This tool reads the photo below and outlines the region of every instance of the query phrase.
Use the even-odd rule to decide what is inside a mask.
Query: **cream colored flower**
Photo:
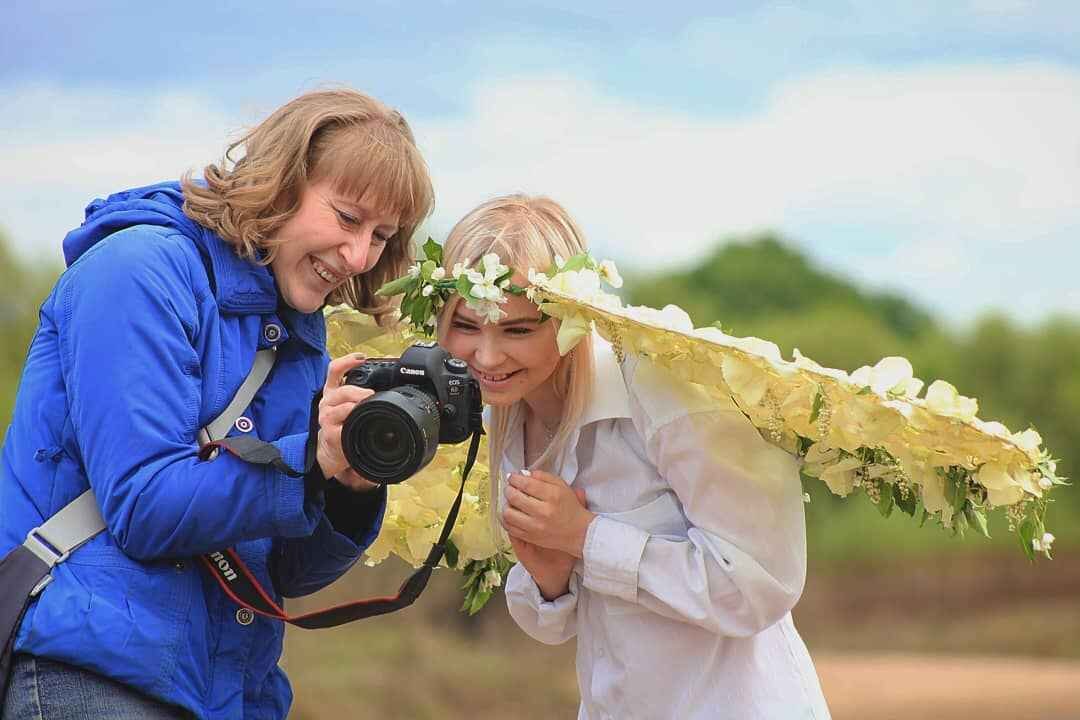
[[[599,263],[599,271],[600,277],[606,281],[610,285],[615,288],[622,288],[623,281],[614,262],[606,259]]]
[[[557,344],[560,356],[566,356],[591,330],[591,324],[580,312],[571,315],[562,317],[557,335]]]
[[[972,421],[975,417],[978,410],[978,402],[974,399],[959,395],[955,387],[943,380],[935,380],[927,390],[925,401],[928,408],[938,414],[966,421]]]
[[[856,457],[847,457],[825,468],[819,477],[835,495],[846,496],[852,491],[859,470],[862,466],[862,462]]]

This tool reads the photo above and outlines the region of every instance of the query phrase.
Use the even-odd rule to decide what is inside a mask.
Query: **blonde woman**
[[[576,636],[581,718],[730,718],[734,720],[829,717],[815,669],[789,614],[804,586],[806,554],[802,491],[793,457],[767,444],[733,404],[721,404],[645,360],[629,356],[622,364],[604,341],[588,336],[563,357],[556,346],[557,320],[543,318],[537,306],[523,295],[508,295],[495,322],[452,294],[438,316],[439,339],[452,354],[466,361],[479,380],[490,413],[491,465],[499,520],[520,562],[511,571],[505,589],[511,615],[523,630],[539,641],[555,645]],[[488,201],[467,215],[451,232],[444,247],[444,266],[475,266],[488,254],[516,271],[514,284],[527,285],[527,269],[546,270],[557,257],[568,258],[586,249],[581,231],[561,206],[546,198],[511,196]]]
[[[237,607],[200,568],[198,555],[233,547],[262,585],[279,599],[313,592],[343,574],[379,532],[386,494],[349,470],[340,447],[341,424],[353,406],[371,391],[339,386],[342,375],[361,361],[353,356],[328,364],[322,308],[327,301],[345,302],[379,317],[389,308],[373,291],[405,270],[413,230],[431,209],[432,191],[426,167],[403,116],[363,93],[343,89],[308,93],[276,110],[226,153],[227,164],[207,166],[202,177],[129,190],[89,204],[84,224],[67,235],[63,248],[69,266],[42,307],[40,326],[31,344],[0,466],[0,557],[23,541],[28,532],[91,487],[108,527],[53,570],[52,580],[28,607],[14,638],[14,661],[2,718],[285,718],[292,699],[289,683],[279,665],[284,625]],[[276,348],[274,368],[228,434],[259,446],[263,461],[223,453],[211,462],[197,457],[199,430],[223,412],[252,366],[257,350]],[[308,432],[314,396],[321,390],[317,430]]]

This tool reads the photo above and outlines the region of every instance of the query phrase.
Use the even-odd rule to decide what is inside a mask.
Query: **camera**
[[[417,473],[432,460],[439,444],[460,443],[482,428],[482,408],[480,388],[464,361],[454,358],[434,342],[421,342],[409,347],[400,358],[370,359],[346,374],[344,384],[372,389],[376,393],[354,407],[342,428],[341,443],[345,457],[352,468],[370,481],[385,484],[399,483]]]

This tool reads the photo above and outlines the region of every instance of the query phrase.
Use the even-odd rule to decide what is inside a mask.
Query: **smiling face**
[[[326,302],[327,296],[353,276],[369,271],[375,266],[387,244],[399,229],[399,214],[377,209],[363,199],[350,198],[338,193],[330,182],[325,180],[307,186],[302,194],[300,206],[296,213],[280,227],[273,238],[278,249],[270,265],[283,300],[298,312],[309,313],[316,311]]]
[[[548,402],[553,394],[552,378],[560,360],[556,342],[556,323],[550,320],[541,322],[539,308],[525,297],[512,295],[502,307],[507,315],[497,324],[485,322],[483,317],[468,309],[464,302],[458,302],[448,320],[450,325],[441,337],[441,343],[446,350],[469,365],[480,384],[484,402],[496,406],[507,406],[519,400],[540,404]]]

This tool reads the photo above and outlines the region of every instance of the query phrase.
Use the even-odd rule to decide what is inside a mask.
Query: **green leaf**
[[[945,490],[945,495],[951,506],[955,512],[961,512],[967,499],[967,484],[963,477],[962,473],[951,468],[946,475]]]
[[[417,279],[406,275],[385,283],[376,293],[376,295],[385,297],[399,294],[405,292]]]
[[[958,535],[962,537],[968,525],[965,515],[962,509],[954,512],[952,519],[952,533],[954,537]]]
[[[924,526],[926,522],[931,516],[930,512],[923,508],[919,523],[920,528]]]
[[[969,525],[977,529],[985,538],[990,538],[986,517],[984,513],[975,507],[972,503],[969,502],[964,505],[964,513]]]
[[[872,389],[869,385],[865,387],[861,388],[858,393],[855,394],[859,395],[864,395],[872,393]]]
[[[437,243],[429,236],[427,240],[422,247],[426,259],[434,262],[438,265],[442,265],[443,257],[443,247]]]
[[[579,253],[566,260],[565,264],[561,268],[557,268],[557,272],[563,272],[581,270],[588,266],[590,259],[588,255],[584,253]]]
[[[437,266],[437,263],[431,260],[427,260],[421,264],[421,277],[426,281],[430,280],[433,273]]]
[[[459,558],[459,551],[458,549],[451,539],[447,538],[445,546],[445,556],[448,566],[452,568],[456,568]]]
[[[886,490],[881,493],[878,505],[879,512],[882,516],[887,518],[891,515],[894,505],[894,497],[891,490]]]
[[[911,517],[915,517],[917,502],[916,495],[914,492],[910,492],[905,496],[901,488],[898,484],[892,484],[892,493],[895,504],[900,510]]]
[[[819,416],[821,410],[824,404],[824,396],[820,389],[819,389],[816,394],[813,402],[812,409],[809,419],[809,423],[815,423]]]
[[[1034,561],[1035,557],[1035,552],[1032,544],[1035,537],[1036,528],[1036,524],[1034,520],[1030,518],[1026,518],[1021,524],[1018,529],[1018,535],[1024,551],[1029,560]]]

